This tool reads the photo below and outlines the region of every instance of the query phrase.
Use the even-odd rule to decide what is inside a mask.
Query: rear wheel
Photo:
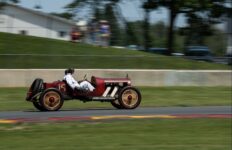
[[[49,89],[47,90],[42,93],[39,101],[41,105],[45,110],[50,111],[55,111],[59,110],[62,106],[64,101],[59,91],[55,89]]]
[[[141,95],[138,89],[137,89],[133,87],[126,87],[122,89],[119,94],[119,102],[122,107],[126,109],[134,109],[140,105],[141,101]]]
[[[118,100],[113,100],[115,101],[111,101],[112,106],[113,106],[118,109],[122,109],[123,108],[120,104]]]

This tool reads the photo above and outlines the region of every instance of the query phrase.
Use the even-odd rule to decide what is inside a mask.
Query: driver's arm
[[[65,79],[68,85],[73,89],[77,88],[80,89],[81,87],[78,83],[71,75],[67,75]]]

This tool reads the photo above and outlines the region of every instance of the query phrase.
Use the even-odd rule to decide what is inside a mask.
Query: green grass
[[[227,105],[231,105],[231,87],[139,87],[142,95],[142,102],[140,107],[148,107],[169,106],[206,106]],[[0,111],[19,110],[33,110],[34,108],[30,102],[26,102],[25,99],[27,88],[0,88]],[[66,101],[61,109],[72,109],[103,108],[112,108],[111,103],[91,102],[84,103],[77,100],[73,100],[71,101]]]
[[[231,123],[230,119],[152,119],[150,120],[144,119],[142,120],[125,120],[98,122],[91,121],[87,122],[54,123],[52,124],[45,123],[35,124],[26,124],[6,125],[0,124],[0,134],[1,140],[0,149],[5,150],[38,150],[42,149],[47,150],[105,150],[156,150],[154,149],[162,150],[231,150]]]
[[[12,69],[19,68],[65,68],[69,67],[82,68],[93,68],[112,69],[116,68],[117,69],[121,68],[128,69],[230,69],[230,67],[226,65],[209,63],[205,62],[199,62],[180,58],[157,55],[139,51],[134,51],[125,49],[105,48],[82,44],[76,44],[64,41],[54,40],[42,38],[26,36],[9,34],[4,33],[0,33],[0,68]],[[8,55],[1,55],[3,54],[34,54],[57,55],[79,55],[77,56],[42,56]]]

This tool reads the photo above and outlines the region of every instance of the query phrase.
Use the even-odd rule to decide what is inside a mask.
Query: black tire
[[[49,111],[57,111],[63,106],[63,102],[64,102],[63,98],[61,94],[58,90],[54,89],[48,89],[42,93],[40,97],[39,103],[40,103],[44,110]]]
[[[111,101],[112,106],[113,106],[118,109],[123,109],[123,108],[118,101],[119,100],[113,100],[115,101]]]
[[[28,95],[26,99],[29,100],[35,95],[40,92],[42,92],[43,88],[43,80],[39,78],[38,78],[34,80],[29,90],[30,94]]]
[[[39,102],[32,102],[35,108],[41,111],[45,111],[45,110],[41,105]]]
[[[140,105],[141,101],[141,94],[138,89],[134,88],[136,87],[126,86],[128,87],[124,87],[119,93],[119,99],[118,99],[121,106],[125,109],[134,109],[138,107]]]

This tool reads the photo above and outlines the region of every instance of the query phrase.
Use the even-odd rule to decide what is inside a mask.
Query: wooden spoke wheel
[[[139,106],[141,102],[141,95],[138,89],[137,89],[133,87],[127,87],[123,88],[120,92],[119,97],[119,102],[122,107],[126,109],[133,109]]]
[[[47,90],[43,93],[42,94],[40,98],[40,103],[45,110],[51,111],[55,111],[59,110],[62,106],[63,104],[63,100],[61,95],[60,92],[55,89],[49,89]]]

